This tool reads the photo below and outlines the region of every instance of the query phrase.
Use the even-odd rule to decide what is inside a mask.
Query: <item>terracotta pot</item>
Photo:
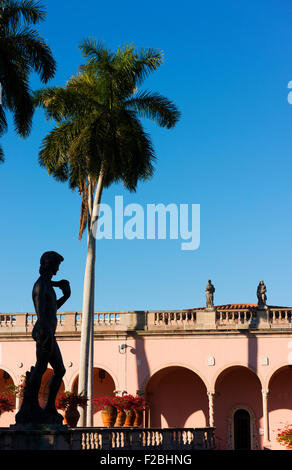
[[[134,410],[134,417],[135,415],[133,425],[134,427],[138,427],[142,425],[143,417],[143,412],[140,410]]]
[[[104,426],[107,427],[113,427],[114,423],[115,423],[117,411],[115,407],[111,406],[104,406],[102,410],[101,409],[101,414]]]
[[[66,424],[70,427],[76,427],[80,416],[80,414],[77,408],[78,407],[74,405],[68,407],[65,412],[65,418]]]
[[[65,414],[65,410],[61,409],[57,409],[57,412],[61,414],[63,417],[63,423],[64,425],[68,425]]]
[[[132,410],[125,410],[126,418],[124,424],[125,427],[133,426],[134,421],[135,417],[134,411]]]
[[[117,427],[122,427],[124,424],[126,418],[126,414],[124,410],[117,410],[116,420],[114,426]]]

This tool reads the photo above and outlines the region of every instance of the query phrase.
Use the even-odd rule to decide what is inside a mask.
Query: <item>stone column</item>
[[[214,427],[214,402],[215,392],[207,392],[208,396],[209,404],[209,427]]]
[[[268,404],[268,397],[269,391],[267,390],[262,390],[263,404],[263,412],[264,432],[264,445],[268,445],[270,443],[269,432],[269,423]]]
[[[21,403],[19,395],[16,395],[15,410],[15,412],[17,412],[21,409],[20,408]]]

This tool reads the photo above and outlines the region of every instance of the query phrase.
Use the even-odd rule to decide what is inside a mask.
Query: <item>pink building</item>
[[[150,410],[144,416],[144,427],[215,427],[217,449],[259,448],[283,449],[276,441],[277,429],[292,421],[292,308],[248,304],[244,305],[229,305],[183,310],[118,312],[96,313],[94,331],[94,396],[127,392],[133,394],[142,393],[150,404]],[[30,335],[37,316],[27,313],[1,314],[0,331],[0,392],[10,384],[20,385],[23,374],[35,363],[35,344]],[[66,370],[62,387],[66,390],[77,390],[80,348],[80,315],[76,312],[58,313],[57,340],[61,350]],[[48,369],[43,378],[40,402],[45,400],[52,370]],[[14,413],[6,412],[0,416],[0,428],[14,423]],[[93,426],[102,426],[100,412],[94,412]],[[16,410],[21,401],[16,397]]]

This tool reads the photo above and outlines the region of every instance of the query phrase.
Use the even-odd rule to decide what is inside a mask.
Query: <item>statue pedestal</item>
[[[268,317],[268,311],[267,307],[263,306],[259,306],[257,312],[257,326],[256,324],[257,329],[269,329],[270,327],[270,325]]]
[[[72,450],[72,433],[65,425],[39,425],[39,426],[16,424],[5,430],[0,430],[0,446],[1,450]]]
[[[210,308],[206,308],[203,310],[198,310],[196,313],[196,324],[198,329],[215,329],[216,327],[216,312],[215,308],[209,307]]]

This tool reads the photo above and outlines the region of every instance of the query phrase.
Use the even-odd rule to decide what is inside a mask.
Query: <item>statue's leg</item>
[[[38,397],[42,379],[42,377],[46,370],[48,365],[48,355],[44,353],[39,345],[37,343],[37,350],[36,354],[37,358],[36,365],[32,369],[29,381],[30,387],[30,391],[31,403],[33,407],[38,409],[41,408],[39,405]]]
[[[44,422],[44,412],[40,405],[39,406],[38,396],[41,383],[42,377],[47,368],[48,361],[47,360],[47,355],[45,355],[37,343],[37,355],[36,365],[33,367],[31,367],[31,371],[26,373],[26,383],[24,391],[23,400],[19,412],[15,415],[16,423],[22,424],[26,424],[30,423],[39,424]]]
[[[60,350],[55,339],[54,341],[54,346],[52,355],[50,357],[49,362],[54,370],[54,374],[50,380],[48,400],[44,410],[51,413],[57,413],[55,403],[56,397],[62,382],[62,379],[66,371],[63,362]]]

